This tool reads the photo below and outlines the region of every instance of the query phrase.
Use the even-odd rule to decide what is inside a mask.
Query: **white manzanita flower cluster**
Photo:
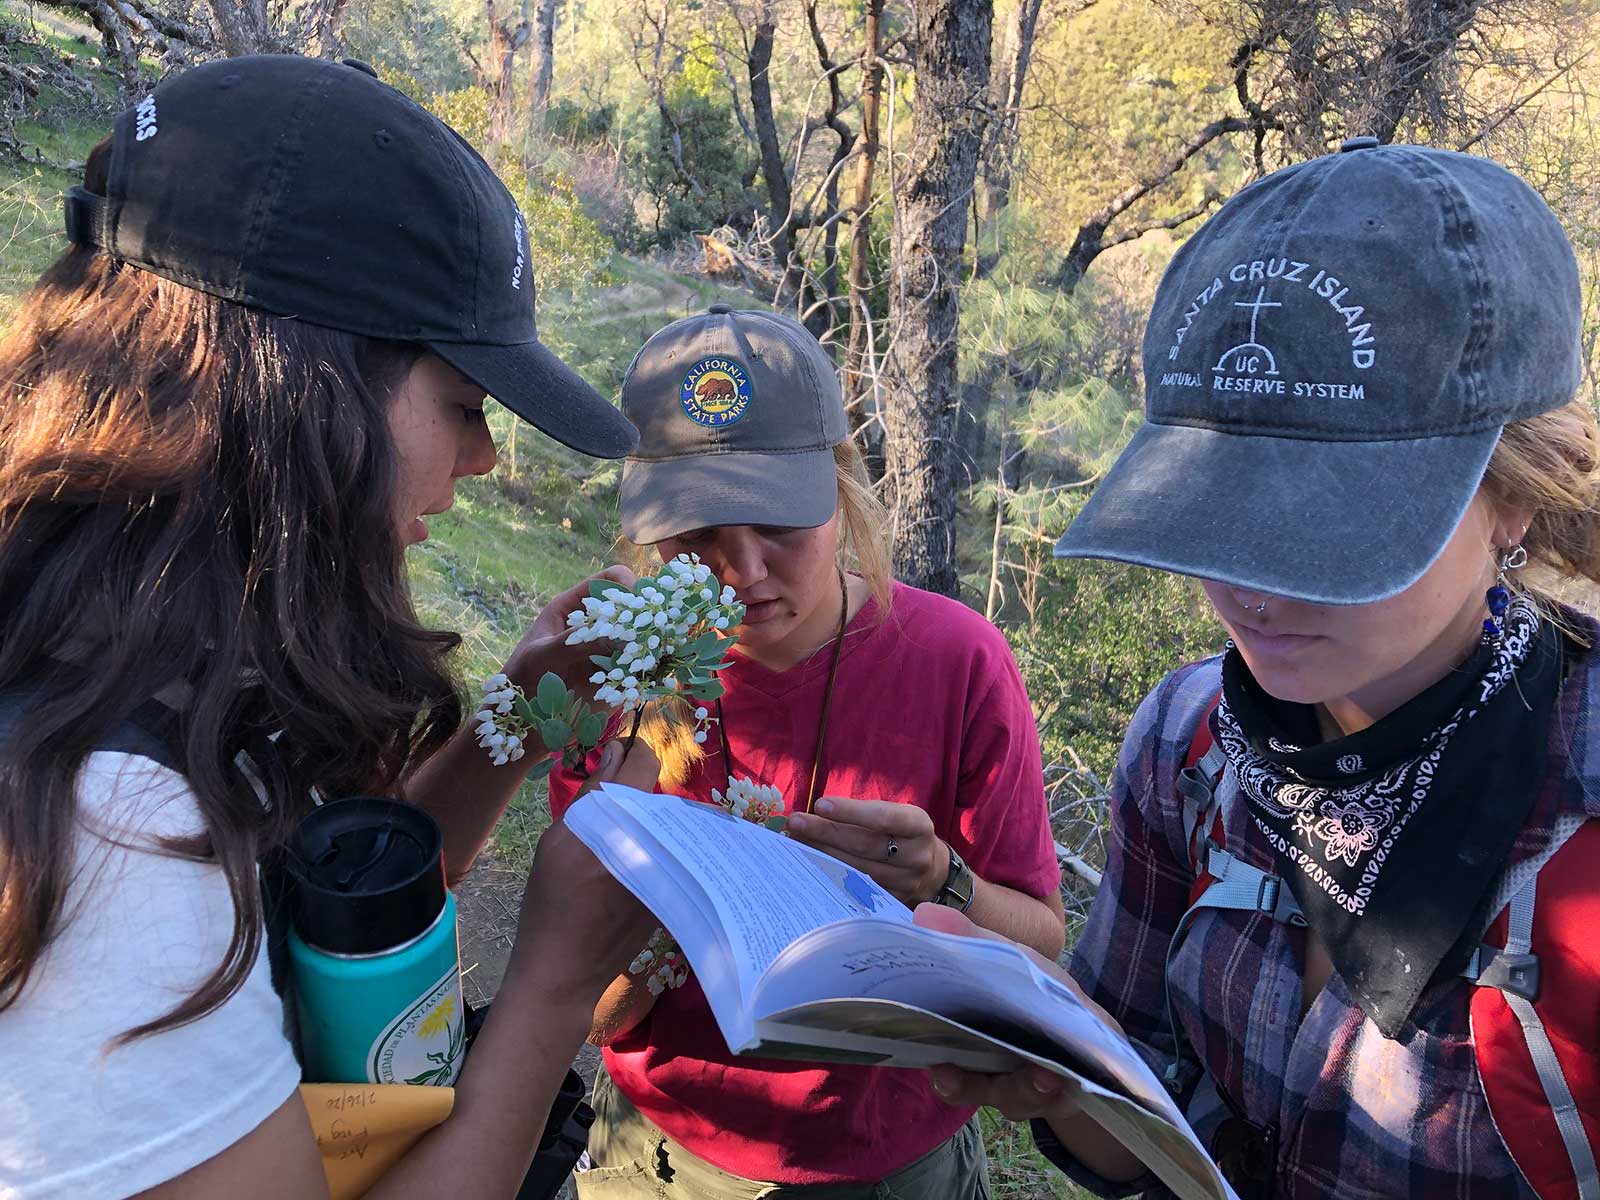
[[[641,578],[633,588],[598,580],[582,608],[568,615],[568,645],[605,639],[619,646],[615,654],[590,656],[597,669],[589,678],[596,687],[595,700],[628,713],[659,696],[715,700],[723,691],[713,674],[722,666],[732,630],[743,620],[744,610],[731,586],[722,586],[698,556],[686,554],[669,561],[658,576]],[[695,708],[697,741],[702,741],[710,711],[702,706]]]
[[[647,988],[654,995],[659,995],[666,990],[683,986],[688,980],[688,964],[677,944],[663,928],[657,928],[644,949],[635,957],[628,969],[631,975],[644,975]]]
[[[503,673],[497,673],[484,679],[481,685],[483,694],[480,701],[481,708],[474,716],[478,744],[490,753],[493,763],[498,766],[521,759],[525,753],[524,742],[529,726],[515,711],[518,690]]]
[[[633,714],[636,731],[641,708],[652,699],[669,698],[693,709],[695,741],[703,744],[715,719],[703,702],[719,700],[725,689],[715,674],[726,665],[725,655],[736,639],[732,631],[744,618],[745,608],[696,555],[681,555],[666,564],[658,575],[643,577],[631,588],[606,579],[593,580],[582,608],[567,615],[567,645],[603,640],[617,647],[612,654],[591,654],[593,699],[611,709]],[[552,672],[545,673],[531,696],[500,672],[483,680],[481,703],[473,719],[478,743],[498,766],[522,759],[533,734],[568,767],[577,769],[604,734],[606,721]],[[531,773],[540,778],[554,767],[556,761],[543,756]]]
[[[784,809],[784,801],[781,791],[774,786],[757,784],[749,777],[731,779],[726,796],[714,787],[711,792],[713,801],[737,817],[759,824],[770,825],[776,819],[782,825]]]

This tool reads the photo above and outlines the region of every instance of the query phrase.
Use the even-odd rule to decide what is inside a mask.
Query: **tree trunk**
[[[554,49],[553,45],[556,22],[556,0],[534,0],[529,82],[529,108],[532,121],[537,125],[542,122],[544,113],[548,105],[553,78]]]
[[[884,0],[867,0],[863,54],[862,117],[858,145],[861,153],[852,202],[853,217],[849,274],[849,330],[844,379],[844,394],[847,408],[859,410],[861,398],[866,389],[869,363],[868,342],[871,335],[869,266],[873,180],[879,145],[879,113],[884,74],[878,61]],[[858,410],[852,414],[859,425],[861,417]]]
[[[894,332],[889,364],[890,392],[885,414],[887,466],[895,505],[894,559],[897,576],[911,585],[952,596],[957,592],[956,498],[959,487],[954,425],[961,405],[957,366],[960,285],[967,207],[974,187],[978,155],[984,131],[993,14],[992,0],[917,0],[915,69],[916,104],[906,172],[898,179],[897,222],[890,314]]]
[[[272,48],[269,25],[264,0],[207,0],[207,7],[218,33],[220,43],[226,57],[236,57],[264,52]]]
[[[776,16],[771,6],[764,6],[757,14],[748,53],[748,73],[753,121],[761,156],[761,168],[768,194],[769,223],[775,259],[786,274],[789,270],[792,247],[792,194],[784,157],[777,134],[773,107],[770,70],[776,30]]]
[[[992,115],[984,152],[980,215],[987,226],[1008,206],[1019,131],[1021,104],[1043,0],[1019,0],[1007,23],[1005,60],[995,73],[990,93]]]
[[[513,75],[516,53],[529,37],[528,0],[522,0],[521,20],[513,26],[512,21],[517,14],[509,14],[502,20],[497,13],[495,0],[485,0],[489,31],[488,68],[494,72],[487,81],[490,91],[490,138],[497,142],[503,142],[509,137],[514,89]]]

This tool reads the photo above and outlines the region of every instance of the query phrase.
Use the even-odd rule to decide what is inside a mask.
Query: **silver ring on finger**
[[[892,860],[899,852],[899,846],[896,840],[891,837],[888,840],[885,855],[885,861]]]

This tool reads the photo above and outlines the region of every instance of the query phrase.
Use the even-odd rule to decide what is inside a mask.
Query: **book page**
[[[736,1050],[751,1036],[748,1013],[725,1015],[723,1009],[753,995],[761,975],[792,941],[830,923],[863,917],[910,926],[911,912],[867,876],[815,850],[707,804],[608,783],[577,801],[564,817],[566,824],[672,931],[700,979],[725,1034],[737,1026],[743,1035],[729,1044]],[[715,993],[706,980],[719,969],[732,972],[734,979]],[[685,912],[684,894],[694,897],[695,913]]]
[[[1027,954],[1008,942],[950,935],[912,925],[896,927],[855,922],[816,931],[795,943],[776,962],[752,998],[757,1021],[817,1000],[885,999],[936,1012],[970,1025],[993,1023],[1065,1049],[1067,1064],[1088,1077],[1115,1083],[1146,1108],[1178,1123],[1183,1120],[1170,1096],[1132,1045],[1119,1033],[1106,1027],[1069,987],[1037,968]]]
[[[1160,1116],[1126,1095],[1118,1086],[1096,1081],[1063,1064],[1057,1048],[1040,1046],[1027,1032],[970,1027],[937,1013],[885,1000],[824,1000],[776,1015],[756,1023],[761,1040],[756,1055],[800,1059],[826,1056],[828,1060],[890,1066],[928,1066],[945,1063],[976,1071],[1010,1072],[1032,1063],[1065,1079],[1064,1098],[1072,1100],[1156,1173],[1183,1200],[1238,1200],[1184,1120]]]

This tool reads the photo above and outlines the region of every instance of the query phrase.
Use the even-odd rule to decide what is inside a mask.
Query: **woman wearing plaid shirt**
[[[1196,577],[1231,638],[1226,654],[1169,675],[1138,709],[1116,772],[1105,880],[1068,970],[1080,989],[1171,1081],[1196,1129],[1245,1197],[1533,1197],[1488,1108],[1471,1020],[1475,950],[1514,882],[1600,811],[1600,746],[1589,714],[1600,674],[1596,623],[1551,598],[1564,583],[1600,579],[1600,437],[1592,408],[1580,399],[1580,295],[1575,257],[1553,214],[1523,182],[1482,158],[1353,138],[1342,153],[1279,171],[1237,194],[1174,258],[1156,298],[1145,342],[1147,421],[1057,549],[1059,554],[1120,559]],[[1056,1077],[1032,1070],[996,1079],[937,1069],[933,1085],[950,1103],[995,1105],[1014,1118],[1033,1117],[1041,1149],[1075,1179],[1102,1195],[1166,1194],[1138,1161],[1064,1099]],[[1218,875],[1217,848],[1284,884],[1278,911],[1190,911],[1199,860]],[[1187,813],[1178,782],[1198,733],[1221,754],[1220,829]],[[1584,1037],[1562,1042],[1567,1075],[1589,1086],[1600,1050]],[[967,933],[957,914],[923,908],[920,923]],[[1581,1103],[1578,1142],[1594,1142],[1593,1113]]]

